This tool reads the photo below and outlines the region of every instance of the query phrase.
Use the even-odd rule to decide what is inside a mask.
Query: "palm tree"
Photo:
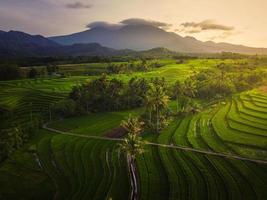
[[[138,196],[138,191],[136,169],[136,165],[135,160],[136,162],[136,157],[141,154],[144,153],[144,144],[141,139],[140,134],[142,130],[142,127],[144,123],[139,121],[136,117],[129,116],[127,120],[122,122],[122,126],[128,133],[127,137],[125,138],[121,144],[119,144],[119,149],[126,153],[128,166],[129,167],[131,184],[132,188],[131,196],[131,200],[136,200]]]
[[[151,115],[155,113],[156,115],[156,132],[159,133],[160,120],[161,116],[163,110],[167,108],[167,105],[169,100],[169,96],[166,95],[166,92],[163,86],[159,84],[151,84],[148,92],[146,97],[146,101],[147,109],[150,110],[150,118],[150,123],[153,123],[151,119],[154,117]]]
[[[183,96],[184,92],[184,89],[180,82],[181,81],[176,81],[173,86],[172,89],[172,94],[173,96],[176,100],[176,104],[177,114],[179,110],[179,97]]]
[[[200,104],[195,102],[191,105],[191,113],[194,114],[199,113],[200,112],[202,108]]]
[[[152,123],[152,111],[155,110],[155,105],[153,96],[148,93],[147,94],[145,98],[145,104],[146,110],[149,114],[149,125],[153,124]]]
[[[193,78],[191,79],[187,79],[184,83],[184,87],[183,92],[185,96],[193,98],[193,96],[194,98],[197,91],[195,81],[194,82]]]

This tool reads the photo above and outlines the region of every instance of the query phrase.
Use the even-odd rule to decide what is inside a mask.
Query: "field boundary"
[[[250,158],[227,154],[219,153],[211,151],[200,150],[198,149],[188,147],[180,146],[169,144],[164,144],[149,142],[145,142],[146,145],[158,146],[160,147],[176,149],[185,151],[190,152],[200,153],[203,154],[216,156],[221,157],[232,159],[247,161],[262,164],[267,164],[267,160],[254,159],[250,159]],[[77,134],[69,132],[62,131],[57,129],[51,128],[47,126],[50,123],[47,123],[43,125],[42,128],[52,132],[59,133],[59,134],[72,136],[90,139],[95,139],[113,141],[123,141],[123,139],[121,138],[111,138],[99,136],[85,135],[81,134]]]

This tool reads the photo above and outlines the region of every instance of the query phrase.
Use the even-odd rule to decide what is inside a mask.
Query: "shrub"
[[[58,102],[53,106],[53,110],[55,113],[56,114],[62,117],[69,117],[75,115],[76,111],[76,104],[74,100],[70,99],[64,99]]]

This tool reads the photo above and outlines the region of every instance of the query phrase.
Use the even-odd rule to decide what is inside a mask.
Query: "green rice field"
[[[167,147],[145,144],[145,153],[137,158],[137,165],[139,189],[139,198],[152,200],[163,199],[175,200],[180,199],[207,199],[211,200],[218,199],[263,200],[267,199],[267,164],[253,161],[254,160],[267,161],[267,93],[256,88],[210,104],[205,105],[202,112],[185,116],[176,116],[160,134],[144,133],[143,138],[150,142],[169,145]],[[130,114],[136,115],[140,114],[140,109],[127,111],[96,113],[52,121],[47,127],[74,134],[68,135],[42,129],[21,149],[17,150],[14,154],[0,165],[0,199],[72,199],[83,200],[94,199],[121,200],[128,199],[131,189],[129,173],[125,156],[118,149],[119,141],[105,140],[80,136],[99,136],[104,137],[107,132],[119,126],[122,120]],[[0,82],[0,104],[16,114],[14,118],[4,120],[5,124],[17,123],[21,126],[29,126],[29,122],[35,118],[42,118],[44,123],[49,121],[49,109],[52,104],[66,97],[73,86],[88,81],[95,77],[87,76],[71,76],[64,78],[45,78],[33,80],[28,79]],[[135,76],[147,78],[156,77],[165,77],[169,83],[185,79],[196,71],[213,67],[222,61],[214,59],[196,59],[183,64],[178,64],[168,61],[165,66],[145,73],[137,72],[130,74],[110,75],[126,81]],[[175,148],[176,147],[186,147],[207,152],[222,153],[230,157],[225,157],[188,151]],[[253,160],[247,161],[236,159],[230,156],[238,156]],[[61,66],[63,70],[72,70],[72,65]],[[232,60],[224,60],[225,64],[237,62]],[[80,65],[76,71],[84,70],[84,65]]]

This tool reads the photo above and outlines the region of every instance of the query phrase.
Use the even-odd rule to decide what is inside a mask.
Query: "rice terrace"
[[[231,27],[209,19],[207,15],[215,15],[212,9],[200,14],[195,22],[183,22],[193,18],[187,14],[189,8],[195,9],[203,3],[165,1],[150,7],[156,10],[148,12],[153,17],[163,21],[146,19],[148,15],[116,21],[127,15],[120,9],[128,9],[130,14],[135,15],[135,9],[147,7],[138,1],[125,5],[115,1],[105,2],[81,1],[73,2],[65,0],[59,2],[44,0],[38,3],[28,2],[30,8],[36,11],[28,11],[25,1],[0,2],[0,7],[18,11],[21,15],[0,14],[0,19],[3,19],[3,31],[0,31],[0,200],[91,200],[139,200],[178,200],[182,199],[207,200],[263,200],[267,199],[267,48],[249,47],[254,45],[258,46],[257,40],[250,37],[233,21]],[[267,16],[261,11],[261,7],[267,6],[265,2],[258,0],[260,5],[244,2],[244,6],[250,7],[252,16],[261,16],[262,24]],[[92,19],[84,31],[68,34],[78,28],[85,17]],[[229,9],[229,16],[244,12],[243,7],[234,11],[222,2],[217,2],[222,8]],[[184,6],[185,11],[181,11],[186,18],[180,18],[169,6],[175,7]],[[267,29],[255,26],[254,35],[260,38]],[[162,22],[168,21],[164,13],[168,11],[178,21]],[[218,10],[217,20],[227,19],[226,15]],[[111,22],[101,21],[92,21],[96,17],[102,19],[112,18]],[[69,21],[68,27],[62,25],[62,15]],[[249,21],[239,19],[241,25],[249,27]],[[117,9],[118,13],[106,13],[108,8]],[[26,32],[9,30],[13,27],[18,27]],[[238,0],[234,0],[233,7],[242,5]],[[42,22],[37,22],[34,17],[43,16]],[[213,9],[218,9],[211,1],[207,0]],[[25,33],[39,32],[46,36]],[[262,40],[262,46],[267,46],[267,41]],[[245,45],[231,44],[240,42]],[[30,19],[30,24],[23,19]]]

